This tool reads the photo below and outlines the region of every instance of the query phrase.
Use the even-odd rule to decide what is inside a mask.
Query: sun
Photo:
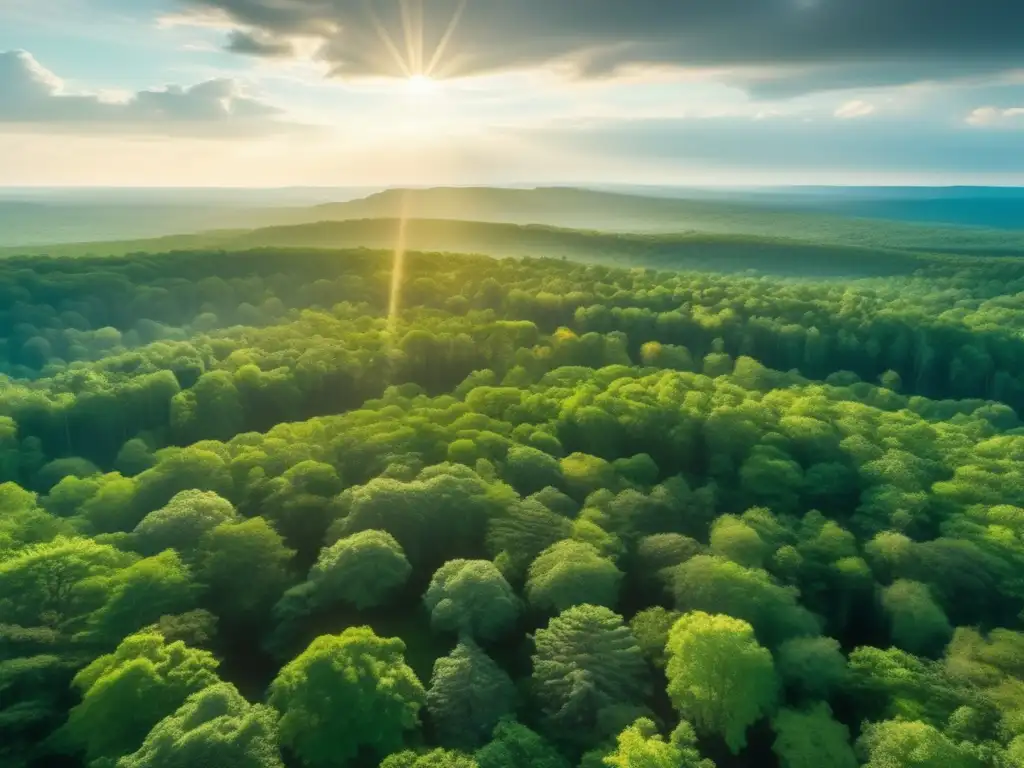
[[[427,75],[421,74],[416,74],[409,77],[406,81],[406,86],[410,93],[421,96],[430,94],[437,89],[437,82]]]

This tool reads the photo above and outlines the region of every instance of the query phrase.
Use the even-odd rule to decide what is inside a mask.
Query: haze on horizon
[[[722,185],[773,184],[1024,185],[1024,5],[1014,0],[720,0],[716,3],[594,0],[586,6],[542,0],[299,0],[286,4],[269,0],[5,0],[0,6],[0,186],[284,187],[550,183]]]

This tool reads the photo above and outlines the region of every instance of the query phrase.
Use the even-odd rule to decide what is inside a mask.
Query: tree
[[[770,653],[757,643],[751,626],[746,622],[727,616],[693,612],[682,616],[671,630],[667,647],[669,658],[666,673],[669,681],[668,694],[678,712],[693,722],[700,732],[722,735],[730,750],[736,755],[746,744],[746,728],[772,710],[777,700],[778,682]]]
[[[902,768],[980,768],[980,763],[972,753],[952,741],[931,725],[918,721],[904,721],[891,720],[865,726],[857,745],[866,761],[862,768],[889,768],[896,765]]]
[[[507,486],[487,482],[472,470],[464,466],[443,464],[424,469],[412,482],[400,482],[391,478],[379,477],[362,486],[348,489],[339,498],[339,509],[345,516],[332,531],[344,536],[363,530],[375,529],[389,532],[401,546],[412,563],[438,566],[446,560],[480,550],[489,520],[498,515],[515,499],[516,494]]]
[[[776,668],[785,686],[798,696],[808,699],[824,699],[844,687],[849,677],[846,659],[841,651],[839,642],[831,637],[818,636],[793,638],[781,644],[775,658]]]
[[[604,606],[580,605],[565,610],[535,634],[535,652],[533,656],[533,689],[548,727],[561,738],[593,744],[594,736],[611,736],[604,731],[603,718],[610,710],[623,707],[641,707],[650,687],[648,668],[635,639],[621,617]]]
[[[117,454],[114,464],[117,471],[127,477],[132,477],[152,467],[157,462],[149,445],[143,439],[135,438],[124,443]]]
[[[94,639],[112,647],[122,638],[156,621],[162,616],[180,613],[194,608],[197,591],[190,572],[175,551],[167,550],[155,556],[141,560],[115,573],[107,579],[93,585],[101,588],[105,598],[103,605],[89,617],[88,634]]]
[[[509,448],[502,476],[511,485],[524,497],[550,486],[556,488],[562,486],[564,482],[559,461],[550,455],[533,447],[517,445]]]
[[[205,765],[221,768],[284,768],[277,745],[276,713],[267,706],[249,704],[230,683],[218,683],[191,695],[178,710],[155,725],[136,752],[120,759],[115,768],[194,768]]]
[[[942,649],[952,636],[953,630],[943,610],[935,601],[928,587],[921,583],[900,578],[882,591],[881,603],[890,622],[892,639],[896,645],[912,653],[928,655]]]
[[[569,764],[551,744],[535,732],[513,720],[504,720],[498,724],[489,743],[476,752],[475,759],[479,768],[569,768]]]
[[[710,548],[712,552],[745,567],[758,568],[763,567],[770,548],[761,538],[756,530],[748,525],[742,520],[732,515],[723,515],[713,522],[710,537]]]
[[[280,740],[312,768],[325,768],[350,761],[363,747],[382,757],[401,747],[404,733],[419,726],[419,713],[427,695],[415,674],[404,662],[405,643],[395,638],[380,638],[368,627],[348,628],[339,635],[325,635],[314,640],[306,650],[282,668],[270,686],[269,704],[281,713]]]
[[[526,597],[530,604],[537,609],[552,612],[562,611],[574,605],[587,604],[614,607],[618,600],[620,587],[623,574],[610,559],[601,556],[597,549],[589,544],[573,540],[564,540],[553,545],[540,554],[530,567],[526,585]]]
[[[456,752],[443,749],[436,749],[428,752],[418,753],[411,750],[407,750],[393,754],[387,757],[380,763],[379,768],[478,768],[477,763],[469,756]]]
[[[217,370],[204,373],[192,387],[175,395],[171,402],[171,428],[178,444],[186,444],[209,438],[225,440],[242,430],[244,423],[244,413],[240,396],[230,371]]]
[[[832,768],[857,768],[858,762],[849,741],[849,731],[847,727],[833,718],[831,710],[825,702],[819,702],[807,710],[782,709],[773,717],[772,726],[776,734],[773,750],[779,758],[781,768],[818,768],[825,766]]]
[[[576,452],[560,460],[560,466],[569,494],[580,502],[590,493],[601,488],[614,488],[616,484],[616,474],[612,465],[604,459],[584,453]],[[604,435],[607,440],[606,430],[594,428],[597,435]]]
[[[125,505],[125,511],[97,529],[105,531],[132,529],[149,512],[165,505],[177,494],[184,490],[212,491],[226,498],[230,498],[233,482],[225,455],[217,452],[208,443],[198,443],[184,448],[167,448],[160,452],[160,460],[151,468],[131,479],[123,478],[115,474],[111,477],[109,494],[115,495],[124,494],[125,499],[114,498],[115,503]],[[101,508],[111,504],[110,500],[101,500],[102,490],[88,503],[98,508],[90,515],[89,504],[82,512],[92,518],[106,518],[107,514],[101,514]],[[131,525],[125,526],[129,513],[136,516]]]
[[[197,555],[196,571],[198,580],[207,586],[207,599],[217,614],[227,620],[236,621],[260,620],[293,580],[289,566],[296,553],[285,546],[283,538],[260,516],[237,523],[223,523],[207,533],[201,541]],[[258,563],[259,567],[253,568],[252,563]]]
[[[187,490],[178,493],[162,508],[148,514],[136,527],[134,532],[140,551],[152,555],[172,547],[185,556],[191,555],[205,534],[222,523],[238,521],[238,515],[231,503],[217,494],[209,491]]]
[[[402,548],[391,534],[377,530],[364,530],[342,539],[323,549],[316,563],[310,571],[309,580],[315,587],[315,599],[321,606],[344,601],[360,610],[384,604],[406,582],[412,570]]]
[[[321,548],[330,525],[336,514],[331,501],[344,487],[335,468],[323,462],[311,460],[303,460],[291,466],[280,475],[268,480],[259,490],[259,514],[267,519],[284,538],[290,547],[296,550],[303,559],[312,557]],[[328,539],[333,542],[338,536]]]
[[[500,720],[515,711],[517,694],[514,684],[507,674],[478,647],[470,641],[463,641],[447,656],[438,659],[435,663],[426,701],[428,710],[439,742],[447,746],[463,749],[473,749],[485,743]]]
[[[671,629],[680,617],[680,613],[666,609],[660,606],[656,606],[637,613],[630,622],[630,626],[639,646],[647,659],[657,667],[663,669],[667,663],[666,646]]]
[[[759,637],[766,645],[773,646],[793,637],[818,635],[819,625],[815,617],[797,603],[797,590],[774,584],[764,570],[747,568],[720,557],[697,555],[676,568],[673,580],[673,590],[677,609],[682,612],[695,611],[715,611],[744,620],[754,627]]]
[[[709,760],[703,759],[695,747],[696,737],[691,726],[683,720],[672,735],[670,741],[666,743],[659,734],[653,721],[646,718],[640,718],[617,736],[617,748],[611,753],[603,758],[603,763],[610,768],[714,768],[714,764]]]
[[[482,642],[492,641],[507,633],[514,625],[520,613],[520,603],[511,587],[494,564],[484,560],[451,560],[436,571],[424,596],[424,604],[430,614],[433,627],[438,630],[455,632]]]
[[[571,536],[572,526],[570,520],[552,511],[538,501],[530,499],[509,506],[505,513],[492,519],[489,523],[486,539],[487,550],[508,580],[519,583],[531,562],[544,550],[559,541]]]
[[[629,571],[631,577],[636,578],[643,591],[661,593],[672,578],[672,568],[681,564],[702,552],[703,548],[696,540],[678,533],[662,533],[645,536],[637,542],[633,564]]]
[[[1006,754],[1007,759],[1011,768],[1024,768],[1024,735],[1019,735],[1010,742],[1007,747]]]
[[[148,626],[145,630],[155,630],[164,637],[167,642],[171,643],[179,640],[192,647],[209,649],[218,631],[218,617],[208,611],[201,609],[197,609],[178,614],[163,615],[155,624]]]
[[[0,560],[0,623],[27,626],[49,625],[72,629],[97,607],[97,593],[89,587],[98,579],[108,577],[135,561],[137,557],[86,538],[58,537],[51,541],[25,547]]]
[[[209,652],[189,648],[182,642],[167,643],[162,635],[152,630],[126,637],[113,653],[99,657],[76,675],[72,683],[82,696],[81,703],[72,708],[61,735],[71,744],[81,747],[89,760],[113,760],[137,750],[150,730],[165,717],[176,711],[190,695],[218,682],[216,675],[217,662]]]

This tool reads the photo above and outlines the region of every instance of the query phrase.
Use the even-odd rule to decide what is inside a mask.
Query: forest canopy
[[[754,768],[1024,768],[1024,356],[1024,270],[1010,260],[935,259],[907,276],[842,281],[625,268],[560,260],[408,253],[393,315],[391,258],[372,251],[197,252],[110,258],[23,258],[0,263],[0,766],[331,768]]]

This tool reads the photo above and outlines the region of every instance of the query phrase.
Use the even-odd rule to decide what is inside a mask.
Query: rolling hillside
[[[828,277],[848,276],[855,277],[907,274],[929,262],[928,256],[904,251],[828,244],[814,244],[793,240],[742,235],[693,233],[677,234],[627,234],[566,229],[545,226],[434,219],[412,219],[406,225],[406,247],[410,250],[471,253],[482,253],[500,257],[538,257],[561,258],[623,266],[638,266],[669,269],[706,269],[724,272],[754,270],[777,274]],[[265,228],[248,231],[225,231],[143,240],[0,250],[0,255],[50,255],[55,256],[118,255],[202,249],[215,250],[238,250],[287,247],[345,249],[361,247],[390,250],[396,246],[399,224],[397,219],[363,219]]]
[[[40,246],[57,243],[108,242],[163,236],[171,243],[177,241],[176,233],[204,233],[201,242],[209,242],[211,230],[242,230],[368,219],[412,218],[531,225],[621,233],[664,234],[695,233],[748,236],[825,244],[983,255],[1024,255],[1024,230],[949,225],[939,219],[957,221],[956,200],[929,208],[934,223],[915,223],[885,219],[887,212],[897,215],[899,207],[922,202],[876,197],[841,200],[842,210],[831,210],[835,195],[785,192],[737,193],[678,190],[689,197],[552,187],[531,189],[475,188],[392,189],[351,200],[317,205],[287,205],[239,207],[237,199],[193,207],[177,205],[177,200],[129,206],[121,200],[85,206],[0,201],[0,246]],[[971,198],[964,204],[975,207],[988,204]],[[852,211],[871,214],[875,219],[847,215]],[[1005,205],[1017,205],[1017,198],[1006,198]]]

